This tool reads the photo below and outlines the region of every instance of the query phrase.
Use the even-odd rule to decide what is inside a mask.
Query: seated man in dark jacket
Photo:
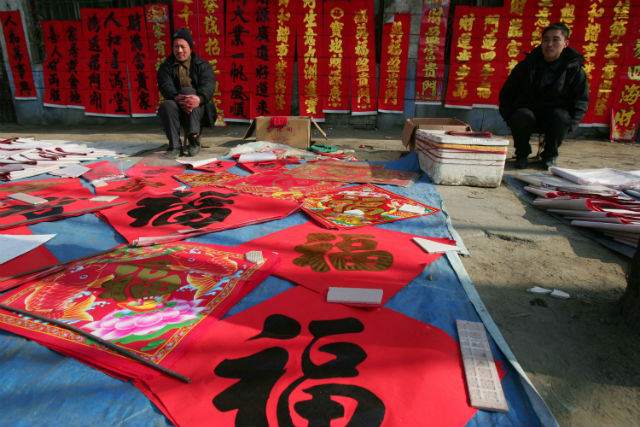
[[[212,126],[215,121],[215,106],[211,100],[215,89],[215,77],[212,65],[199,57],[193,50],[193,40],[188,29],[182,27],[172,35],[172,47],[173,53],[163,62],[158,70],[157,77],[160,92],[165,100],[159,108],[159,115],[169,142],[168,157],[175,157],[183,154],[191,156],[197,155],[200,150],[200,144],[199,140],[201,121],[204,117],[204,124]],[[180,129],[181,123],[186,127],[188,146],[183,149],[180,142]]]
[[[510,127],[513,136],[516,154],[516,168],[522,169],[527,167],[527,159],[531,151],[529,140],[533,132],[544,133],[545,144],[541,156],[546,168],[555,165],[559,147],[568,132],[575,129],[586,113],[589,101],[589,90],[586,74],[582,67],[585,58],[574,49],[568,46],[570,29],[562,23],[554,23],[545,28],[542,35],[542,43],[531,51],[523,61],[517,64],[507,79],[500,93],[500,114]]]

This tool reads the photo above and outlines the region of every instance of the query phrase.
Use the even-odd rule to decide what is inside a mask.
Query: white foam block
[[[47,203],[46,199],[34,196],[24,193],[13,193],[8,196],[9,198],[31,204],[36,205]]]
[[[245,259],[250,262],[256,264],[260,264],[264,262],[264,259],[261,251],[250,251],[245,254]]]
[[[383,289],[359,288],[329,287],[327,295],[327,302],[340,303],[365,304],[380,305],[382,300],[383,293]]]
[[[419,215],[424,214],[425,210],[425,208],[421,206],[413,205],[404,203],[399,209],[399,211],[410,213],[421,214]]]

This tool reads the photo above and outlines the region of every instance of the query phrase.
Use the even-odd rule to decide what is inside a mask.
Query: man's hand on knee
[[[200,100],[199,96],[194,94],[187,95],[180,94],[176,96],[175,100],[180,107],[185,113],[189,114],[196,108],[200,105]]]

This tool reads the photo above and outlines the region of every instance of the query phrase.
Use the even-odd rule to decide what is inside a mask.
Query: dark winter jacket
[[[540,69],[545,65],[541,45],[531,51],[524,60],[517,64],[510,74],[500,92],[499,99],[500,104],[499,111],[504,120],[508,123],[511,116],[516,109],[523,108],[531,109],[534,113],[549,108],[562,108],[568,111],[572,119],[572,129],[576,127],[585,115],[589,104],[589,88],[586,74],[582,67],[585,58],[573,48],[567,47],[563,50],[558,63],[552,66],[557,69],[557,78],[540,89]]]
[[[212,101],[212,97],[215,90],[215,75],[211,64],[199,57],[196,53],[192,52],[191,56],[190,75],[193,86],[200,98],[201,103],[205,108],[205,113],[201,124],[212,127],[218,114]],[[173,99],[179,94],[180,88],[179,80],[177,70],[174,65],[176,61],[175,57],[172,53],[161,65],[158,71],[157,76],[159,91],[165,99]]]

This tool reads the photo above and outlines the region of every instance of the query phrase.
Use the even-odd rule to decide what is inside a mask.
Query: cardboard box
[[[504,138],[492,137],[485,138],[481,137],[455,136],[449,135],[441,130],[429,130],[417,129],[416,134],[416,149],[421,169],[428,174],[433,183],[447,185],[461,185],[487,187],[496,187],[500,185],[504,169],[509,144],[509,140]]]
[[[417,129],[450,131],[470,131],[472,130],[470,125],[455,118],[411,118],[406,120],[403,129],[401,138],[404,146],[408,147],[410,151],[415,151],[415,133]]]
[[[298,148],[305,149],[311,145],[311,124],[327,139],[326,134],[312,117],[308,116],[261,116],[255,118],[246,132],[243,139],[248,139],[255,131],[256,140],[261,141],[267,141],[287,145]]]

